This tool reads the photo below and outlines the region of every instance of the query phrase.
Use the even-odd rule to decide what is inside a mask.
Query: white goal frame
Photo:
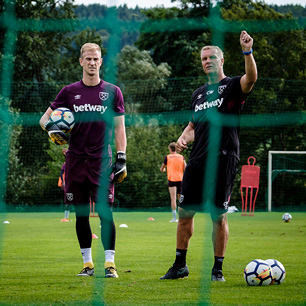
[[[272,158],[273,154],[300,154],[306,154],[306,151],[269,151],[268,154],[269,154],[268,157],[268,211],[271,212],[272,210]],[[300,172],[297,170],[292,170],[292,172]]]

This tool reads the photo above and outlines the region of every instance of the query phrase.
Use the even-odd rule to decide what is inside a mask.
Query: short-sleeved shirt
[[[216,142],[215,153],[218,155],[235,155],[239,160],[239,125],[244,103],[248,94],[243,93],[241,87],[240,82],[241,76],[231,78],[226,77],[216,84],[206,84],[196,90],[192,96],[192,116],[191,120],[194,125],[194,141],[192,151],[191,150],[189,161],[198,160],[205,158],[207,152],[213,148],[212,145]]]
[[[171,153],[166,156],[163,163],[166,165],[167,165],[167,176],[169,181],[176,182],[182,181],[184,170],[184,157],[181,155],[177,153]]]
[[[102,81],[96,86],[87,86],[81,81],[65,86],[58,94],[56,98],[50,107],[54,110],[60,107],[65,107],[69,109],[73,112],[75,119],[75,125],[70,134],[69,150],[66,155],[81,158],[99,158],[112,155],[110,145],[113,128],[113,118],[124,114],[124,103],[122,93],[118,86]]]

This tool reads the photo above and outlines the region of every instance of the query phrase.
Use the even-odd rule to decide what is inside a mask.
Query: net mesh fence
[[[279,153],[272,153],[272,171],[271,175],[272,183],[272,206],[273,210],[281,210],[285,207],[288,209],[303,207],[305,203],[306,197],[305,189],[306,177],[306,152],[302,153],[290,154],[285,154]]]
[[[6,12],[2,11],[0,25],[3,38],[1,49],[0,118],[0,167],[1,171],[0,200],[0,211],[46,211],[62,209],[63,194],[58,185],[60,170],[64,160],[61,147],[55,146],[41,129],[38,122],[41,116],[53,100],[60,89],[68,83],[58,82],[15,82],[13,77],[14,73],[14,60],[18,47],[18,34],[25,32],[65,32],[92,28],[102,24],[110,33],[104,66],[108,68],[104,78],[108,81],[117,84],[122,90],[125,101],[127,136],[127,160],[128,176],[124,183],[116,187],[114,210],[171,210],[166,175],[159,170],[164,158],[168,153],[168,144],[177,140],[189,120],[189,111],[192,92],[206,81],[203,77],[191,77],[171,79],[137,80],[116,81],[117,67],[115,57],[120,51],[121,35],[128,31],[132,32],[141,28],[141,23],[119,21],[114,10],[110,10],[104,19],[89,18],[85,20],[65,19],[19,19],[15,16],[15,1],[3,1]],[[240,167],[246,163],[249,156],[255,156],[257,163],[261,168],[260,190],[257,198],[256,209],[267,209],[267,167],[269,150],[283,150],[285,145],[287,150],[305,150],[306,102],[306,80],[268,79],[259,78],[254,89],[245,106],[240,132],[241,148],[241,158]],[[227,33],[239,34],[242,28],[253,33],[264,33],[300,30],[305,31],[305,20],[301,19],[297,20],[225,21],[215,12],[208,18],[184,18],[172,20],[161,20],[146,24],[142,31],[149,34],[155,32],[197,30],[211,32],[211,42],[222,47]],[[305,199],[305,173],[290,177],[290,193],[295,192],[293,205],[304,211],[303,199]],[[282,188],[289,181],[278,174],[273,183],[273,192],[280,201],[277,207],[287,206],[288,196],[284,197]],[[203,278],[201,283],[202,289],[199,305],[209,305],[210,282]],[[239,170],[231,200],[231,204],[241,207],[241,198],[239,186],[241,170]],[[187,161],[191,148],[183,153]],[[207,255],[202,265],[207,265]],[[98,297],[94,297],[94,302],[98,303]],[[301,190],[296,193],[297,184]]]
[[[159,171],[169,143],[176,140],[188,122],[191,93],[205,82],[204,77],[152,80],[128,80],[117,82],[116,77],[117,65],[116,56],[120,51],[121,36],[126,32],[141,31],[147,34],[166,31],[170,32],[199,30],[211,32],[211,42],[223,46],[228,33],[239,33],[242,27],[253,33],[270,33],[286,31],[304,31],[306,21],[302,18],[291,20],[230,21],[222,19],[219,10],[212,10],[209,18],[186,18],[157,20],[143,24],[136,21],[123,21],[118,19],[114,8],[109,9],[103,19],[92,18],[84,19],[57,19],[16,19],[15,2],[4,1],[4,9],[1,17],[1,27],[4,32],[2,49],[1,92],[1,137],[2,141],[1,160],[2,177],[1,206],[3,210],[26,209],[34,206],[38,209],[45,209],[45,205],[56,206],[63,201],[61,191],[57,186],[58,177],[63,159],[60,148],[56,148],[50,143],[38,124],[39,119],[58,92],[65,84],[58,82],[14,82],[14,57],[18,49],[18,34],[25,32],[66,32],[102,26],[110,32],[105,60],[106,71],[105,80],[116,83],[121,87],[125,99],[128,145],[127,153],[129,174],[125,183],[117,187],[115,205],[119,209],[143,209],[169,207],[169,198],[166,175]],[[264,209],[267,205],[267,160],[268,150],[288,150],[305,149],[305,138],[302,132],[305,127],[305,80],[296,81],[281,79],[259,79],[245,106],[241,124],[241,165],[245,164],[250,155],[255,156],[262,169],[261,186],[255,207]],[[233,204],[240,207],[239,182],[239,173],[232,197]],[[188,161],[189,150],[184,155]]]
[[[159,171],[168,150],[169,143],[177,140],[189,120],[190,97],[194,89],[203,85],[203,77],[192,78],[166,79],[162,85],[152,86],[155,80],[135,81],[125,81],[120,84],[125,98],[127,137],[128,177],[123,184],[117,185],[114,209],[169,209],[169,197],[166,174]],[[6,186],[3,192],[3,200],[7,211],[22,210],[31,208],[41,210],[51,207],[60,209],[63,202],[63,193],[57,185],[60,170],[64,160],[61,147],[55,146],[42,131],[38,123],[40,117],[48,105],[55,97],[57,93],[65,84],[61,83],[13,83],[2,84],[4,89],[10,88],[10,106],[2,114],[4,124],[2,130],[7,143],[3,142],[3,161],[7,162]],[[305,142],[302,131],[305,127],[304,99],[306,92],[306,81],[283,81],[280,87],[280,80],[270,79],[259,79],[245,106],[241,124],[241,158],[240,167],[247,163],[247,158],[252,155],[256,157],[257,163],[261,168],[260,190],[256,204],[257,208],[265,209],[267,193],[267,157],[269,148],[282,149],[285,142],[287,150],[292,150]],[[241,170],[239,170],[231,201],[236,207],[241,207],[241,199],[239,187]],[[295,201],[298,208],[303,209],[302,189],[300,201]],[[184,154],[187,161],[192,145]],[[278,202],[278,207],[285,207],[286,202]],[[274,189],[278,189],[278,184],[273,183]],[[3,106],[7,105],[4,97]]]

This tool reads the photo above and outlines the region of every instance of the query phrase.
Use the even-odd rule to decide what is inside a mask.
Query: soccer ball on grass
[[[263,286],[270,285],[272,281],[272,270],[268,263],[265,261],[260,259],[256,259],[249,262],[244,270],[244,277],[247,284],[251,286]]]
[[[287,213],[285,213],[284,215],[283,213],[282,220],[287,223],[291,221],[292,218],[291,214]]]
[[[68,108],[61,107],[56,109],[51,113],[50,120],[56,124],[63,132],[68,133],[71,131],[75,124],[75,122],[73,114]]]
[[[282,263],[277,260],[273,259],[266,259],[268,260],[264,260],[268,263],[272,270],[272,281],[271,286],[272,284],[276,284],[278,285],[282,283],[284,281],[286,273],[285,270],[284,265],[283,267]]]

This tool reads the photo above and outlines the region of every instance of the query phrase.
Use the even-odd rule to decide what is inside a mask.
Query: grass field
[[[242,217],[239,213],[229,214],[230,237],[223,270],[226,279],[224,283],[211,283],[210,276],[213,260],[211,241],[211,221],[207,214],[197,214],[195,218],[195,232],[187,256],[187,261],[190,271],[189,278],[181,280],[158,280],[172,264],[175,256],[175,246],[176,224],[170,223],[171,213],[142,212],[114,213],[117,229],[116,262],[120,279],[104,279],[104,255],[100,239],[93,239],[93,249],[96,277],[84,278],[74,276],[82,269],[82,260],[75,232],[75,219],[72,213],[70,223],[60,223],[63,213],[12,213],[0,215],[0,305],[178,305],[306,305],[306,213],[292,213],[293,219],[290,223],[284,223],[281,219],[282,213],[255,213],[255,217]],[[278,286],[256,287],[247,286],[243,277],[243,270],[247,263],[256,258],[264,259],[275,258],[282,262],[286,269],[287,274],[284,283]],[[91,218],[93,233],[100,237],[98,218]],[[127,224],[128,228],[120,228],[119,224]],[[148,217],[153,217],[156,221],[148,221]],[[5,219],[11,223],[4,224]]]

